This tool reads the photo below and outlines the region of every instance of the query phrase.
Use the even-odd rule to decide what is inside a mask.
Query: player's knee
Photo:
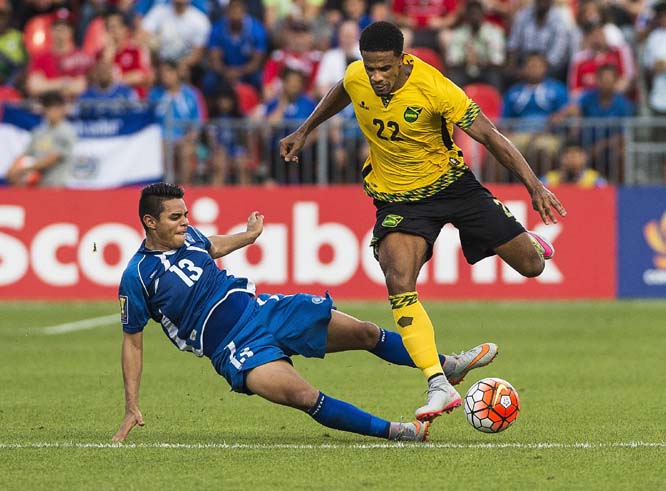
[[[385,279],[388,291],[391,294],[410,292],[415,290],[415,280],[405,273],[393,269],[385,271]]]
[[[301,388],[293,388],[286,395],[286,405],[300,410],[307,411],[315,405],[319,394],[319,391],[311,387],[303,387]]]
[[[367,321],[361,321],[359,328],[355,332],[356,337],[359,344],[363,349],[370,350],[376,347],[379,337],[380,332],[379,327],[375,324],[371,322]]]
[[[521,269],[520,273],[524,276],[530,278],[536,277],[540,275],[543,271],[545,267],[545,261],[537,253],[526,258]]]

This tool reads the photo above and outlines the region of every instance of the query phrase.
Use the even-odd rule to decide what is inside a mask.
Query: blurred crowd
[[[182,183],[237,184],[305,182],[316,178],[300,170],[275,168],[277,141],[311,112],[318,100],[343,76],[346,65],[359,58],[358,41],[362,29],[375,20],[389,20],[402,27],[406,43],[405,50],[430,63],[462,87],[477,87],[481,106],[493,119],[517,121],[505,130],[542,175],[557,170],[563,150],[575,147],[585,154],[584,162],[601,173],[594,183],[602,183],[609,155],[622,155],[622,143],[617,126],[598,131],[564,125],[568,118],[621,118],[639,114],[666,115],[666,0],[135,0],[0,0],[0,102],[31,102],[57,91],[67,103],[93,101],[145,101],[155,104],[164,124],[164,139],[176,179]],[[354,113],[349,107],[327,127],[329,182],[355,182],[367,148],[354,125]],[[280,129],[269,134],[248,130],[240,122],[269,122]],[[310,158],[318,159],[316,147]],[[571,171],[562,178],[572,180]]]

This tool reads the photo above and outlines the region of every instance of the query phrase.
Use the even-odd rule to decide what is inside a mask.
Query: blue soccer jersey
[[[236,291],[255,296],[255,286],[250,280],[233,276],[218,268],[209,253],[210,241],[196,228],[188,227],[184,245],[178,249],[169,251],[156,251],[145,248],[145,241],[129,262],[123,274],[119,289],[119,297],[121,308],[121,320],[125,333],[141,332],[150,318],[160,323],[167,336],[180,350],[191,351],[198,356],[204,356],[202,341],[207,317],[217,306],[224,307],[229,318],[238,318],[243,312],[229,312],[225,309],[244,309],[244,303],[227,301]]]

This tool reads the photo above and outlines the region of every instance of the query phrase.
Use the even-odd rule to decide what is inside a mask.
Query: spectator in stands
[[[598,24],[602,25],[606,41],[609,46],[619,48],[628,45],[625,35],[619,27],[611,21],[608,7],[602,7],[601,3],[597,0],[580,0],[578,7],[578,12],[576,18],[576,44],[574,53],[580,49],[580,43],[582,42],[583,34],[582,28],[587,25]]]
[[[654,14],[654,18],[651,23],[644,47],[643,58],[643,65],[646,70],[646,77],[648,81],[649,89],[648,103],[650,108],[655,114],[662,115],[666,115],[666,2],[663,1],[653,6]]]
[[[173,156],[174,168],[177,182],[184,184],[192,183],[192,175],[195,164],[195,143],[203,113],[200,96],[195,88],[183,82],[177,62],[169,60],[162,60],[159,66],[159,85],[151,89],[148,97],[149,101],[156,104],[156,110],[161,120],[165,145],[165,157]]]
[[[314,49],[314,37],[309,25],[299,21],[293,21],[287,24],[284,38],[285,44],[283,49],[276,50],[272,53],[265,66],[263,76],[263,94],[264,100],[270,100],[276,98],[280,93],[281,82],[280,75],[285,68],[302,72],[306,79],[306,92],[310,93],[322,56],[321,51]]]
[[[296,166],[288,165],[286,171],[280,171],[277,166],[281,165],[282,161],[279,155],[279,140],[297,128],[310,114],[316,106],[316,102],[308,96],[305,89],[306,85],[306,77],[301,71],[286,67],[281,73],[281,90],[279,95],[259,106],[255,112],[254,117],[271,123],[275,125],[268,142],[270,153],[272,157],[271,167],[268,173],[279,182],[302,183],[308,181],[301,176],[307,170],[308,164]],[[311,153],[302,160],[310,163],[314,160]]]
[[[331,178],[331,182],[353,182],[356,177],[356,171],[359,162],[364,160],[359,158],[367,153],[367,146],[365,140],[357,126],[353,105],[349,105],[331,119],[328,131],[330,132],[329,141],[332,145],[333,151],[331,156],[333,165]],[[328,50],[324,53],[315,81],[314,95],[318,98],[323,97],[337,82],[343,78],[347,66],[354,61],[361,58],[359,47],[360,30],[356,21],[352,20],[346,20],[339,25],[337,37],[339,41],[339,47]]]
[[[285,26],[292,22],[300,22],[312,26],[318,20],[323,4],[323,0],[263,0],[265,14],[264,19],[265,24],[272,37],[277,44],[284,44],[287,40],[283,38],[288,35],[284,30]]]
[[[68,99],[75,99],[87,88],[86,75],[94,60],[88,55],[75,47],[71,13],[67,10],[61,9],[56,12],[51,26],[52,40],[52,46],[48,50],[36,55],[30,62],[26,84],[28,94],[33,97],[37,97],[52,91],[59,91]]]
[[[115,68],[119,73],[121,82],[133,88],[142,100],[146,97],[149,89],[154,81],[154,74],[151,64],[150,55],[147,49],[139,44],[134,39],[134,29],[129,18],[119,10],[115,8],[109,8],[104,15],[105,26],[108,36],[108,42],[104,50],[104,58],[112,60]]]
[[[574,97],[583,91],[595,88],[597,79],[596,74],[599,67],[610,64],[616,66],[620,76],[617,81],[616,91],[627,94],[632,92],[635,73],[635,66],[631,50],[608,46],[602,23],[583,25],[584,35],[580,51],[573,55],[569,71],[569,89]]]
[[[226,16],[220,19],[213,27],[208,44],[208,58],[210,69],[204,79],[204,92],[212,93],[223,77],[233,83],[240,82],[249,83],[260,91],[263,64],[268,53],[268,35],[262,23],[257,19],[249,15],[246,10],[244,0],[230,0],[226,12]]]
[[[483,4],[478,0],[469,0],[467,4],[459,26],[452,31],[445,44],[447,76],[461,87],[474,82],[488,83],[496,87],[502,87],[502,70],[506,54],[505,35],[501,28],[494,24],[484,20]]]
[[[619,168],[623,158],[623,137],[621,124],[616,120],[620,118],[631,117],[636,113],[633,103],[623,94],[617,90],[617,82],[619,78],[618,68],[614,65],[610,64],[599,67],[596,74],[596,88],[586,91],[580,98],[577,104],[573,104],[573,115],[585,118],[595,118],[599,123],[592,127],[585,125],[581,134],[581,139],[584,146],[589,149],[591,162],[595,168],[610,174],[610,166],[615,165]]]
[[[568,95],[566,87],[561,81],[548,77],[548,62],[544,55],[539,52],[535,52],[528,55],[525,61],[522,72],[523,81],[511,86],[504,96],[503,103],[502,118],[516,119],[510,127],[507,136],[517,147],[530,163],[539,168],[552,168],[552,161],[560,145],[560,138],[552,132],[551,120],[557,117],[559,112],[565,109],[568,102]]]
[[[18,186],[33,186],[39,184],[43,186],[65,186],[74,161],[73,148],[76,141],[76,133],[74,129],[66,120],[67,110],[64,97],[59,92],[45,92],[41,97],[41,103],[44,113],[44,121],[32,131],[27,149],[14,161],[7,174],[7,179],[10,184]]]
[[[223,185],[229,182],[233,182],[242,185],[249,185],[251,181],[251,172],[244,131],[240,126],[243,117],[239,109],[238,98],[232,86],[227,83],[222,83],[211,97],[211,122],[205,127],[205,138],[207,145],[205,149],[208,175],[207,182],[213,185]]]
[[[138,99],[135,91],[129,86],[116,79],[114,65],[111,61],[100,55],[98,60],[94,66],[90,69],[88,88],[79,96],[79,101],[105,102],[112,101],[134,101]]]
[[[142,21],[141,25],[144,32],[143,37],[148,37],[148,43],[161,59],[178,60],[181,76],[191,75],[191,70],[202,61],[211,30],[210,22],[204,13],[191,5],[189,0],[172,0],[170,4],[159,4],[152,7]]]
[[[300,124],[314,110],[316,103],[312,98],[308,96],[305,90],[306,80],[305,75],[300,71],[287,67],[281,72],[282,89],[280,95],[265,103],[263,109],[264,115],[269,122],[296,121]]]
[[[580,187],[585,188],[604,187],[607,183],[599,172],[588,167],[588,155],[584,147],[577,140],[571,140],[565,143],[560,153],[559,164],[558,168],[548,172],[540,179],[546,186],[551,187],[563,184],[574,184]]]
[[[421,46],[439,50],[438,36],[441,31],[452,28],[458,20],[459,12],[464,4],[456,0],[393,0],[393,14],[395,23],[400,27],[408,27],[414,31],[414,46]]]
[[[27,62],[27,54],[23,42],[23,35],[21,31],[11,27],[12,9],[11,3],[7,0],[0,0],[0,80],[9,85],[13,85],[19,76]]]
[[[534,5],[527,6],[516,13],[507,42],[507,58],[506,75],[510,81],[520,77],[520,69],[524,64],[529,53],[538,52],[544,56],[548,64],[548,73],[550,77],[564,81],[571,50],[570,43],[571,34],[560,12],[553,8],[553,0],[535,0]]]
[[[314,95],[318,98],[323,97],[333,85],[343,78],[346,69],[349,64],[361,58],[359,47],[360,30],[357,23],[352,20],[348,20],[339,25],[337,36],[339,43],[339,47],[327,50],[323,55],[314,82]]]

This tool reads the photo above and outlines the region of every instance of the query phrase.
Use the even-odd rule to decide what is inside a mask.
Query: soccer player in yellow
[[[416,57],[403,52],[403,35],[396,26],[387,22],[375,22],[363,31],[360,41],[362,59],[349,65],[343,79],[330,90],[303,124],[280,142],[281,154],[287,162],[296,162],[310,132],[352,102],[360,127],[369,143],[370,153],[362,169],[364,191],[373,199],[377,211],[372,246],[384,274],[395,323],[409,354],[428,380],[428,393],[425,405],[415,411],[418,420],[430,420],[461,405],[461,399],[452,384],[460,383],[460,379],[448,381],[438,358],[433,326],[416,293],[416,282],[419,271],[432,254],[432,247],[442,227],[449,222],[458,228],[465,258],[471,264],[495,253],[525,277],[539,276],[544,268],[544,261],[555,254],[552,245],[543,238],[525,230],[504,205],[479,183],[466,165],[463,154],[452,139],[454,124],[487,147],[499,162],[515,174],[527,188],[534,208],[546,224],[558,222],[553,209],[563,216],[567,213],[554,194],[544,187],[515,146],[501,134],[466,94],[437,70]],[[469,352],[469,368],[489,364],[497,353],[497,345],[486,343]]]

